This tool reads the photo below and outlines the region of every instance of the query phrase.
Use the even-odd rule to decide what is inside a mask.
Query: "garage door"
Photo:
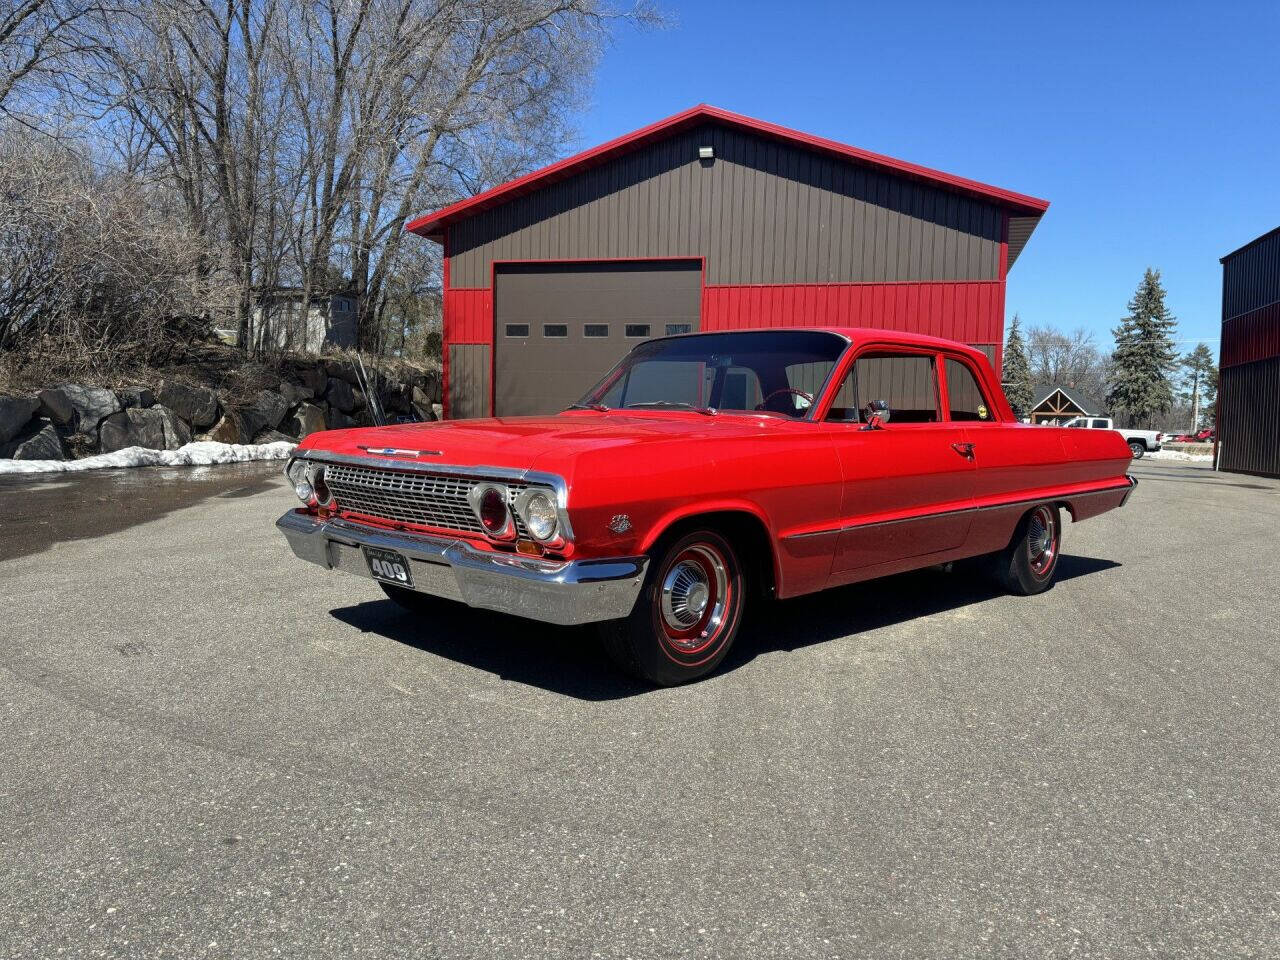
[[[701,271],[698,261],[644,262],[629,263],[527,264],[497,266],[495,277],[495,412],[499,417],[556,413],[581,397],[622,356],[642,339],[698,330],[700,317]]]

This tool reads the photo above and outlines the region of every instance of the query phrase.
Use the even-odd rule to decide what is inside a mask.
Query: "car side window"
[[[826,419],[833,421],[859,422],[865,418],[866,408],[871,401],[883,401],[889,410],[882,419],[887,425],[909,423],[930,423],[939,421],[937,381],[934,356],[906,353],[869,353],[858,357],[836,394]]]
[[[988,422],[993,419],[993,414],[972,371],[964,363],[949,357],[945,362],[946,382],[949,412],[951,421]]]
[[[1106,428],[1107,424],[1105,419],[1094,419],[1092,423],[1093,428]]]

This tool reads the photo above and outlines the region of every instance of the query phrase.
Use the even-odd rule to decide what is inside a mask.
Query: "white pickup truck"
[[[1161,449],[1163,434],[1159,432],[1131,429],[1116,429],[1111,418],[1089,417],[1076,417],[1062,425],[1068,428],[1086,428],[1115,430],[1123,436],[1131,451],[1134,459],[1141,459],[1147,451],[1157,451]]]

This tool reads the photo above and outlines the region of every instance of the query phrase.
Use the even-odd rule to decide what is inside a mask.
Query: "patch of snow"
[[[1189,454],[1182,451],[1163,449],[1158,451],[1149,452],[1145,454],[1145,458],[1182,461],[1187,462],[1212,462],[1213,458],[1212,454]]]
[[[297,445],[284,441],[262,444],[231,444],[209,441],[190,442],[177,450],[156,450],[133,446],[109,453],[69,461],[0,459],[0,474],[70,472],[107,468],[120,468],[150,466],[166,466],[205,465],[266,460],[287,459]]]

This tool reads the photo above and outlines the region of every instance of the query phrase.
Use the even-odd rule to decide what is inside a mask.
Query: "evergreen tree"
[[[1185,372],[1183,400],[1191,412],[1191,423],[1190,432],[1194,433],[1203,424],[1212,424],[1217,388],[1217,367],[1211,348],[1202,343],[1183,357],[1181,362]]]
[[[1173,403],[1173,388],[1171,377],[1178,363],[1172,335],[1176,326],[1176,320],[1165,305],[1166,292],[1161,284],[1159,271],[1148,268],[1128,306],[1129,313],[1113,331],[1116,343],[1113,359],[1112,385],[1106,400],[1114,416],[1136,427],[1154,428],[1156,418],[1170,410]]]
[[[1009,333],[1003,356],[1003,386],[1009,405],[1022,415],[1028,414],[1034,399],[1033,392],[1034,386],[1032,380],[1026,348],[1021,331],[1020,316],[1015,313],[1010,325]]]

